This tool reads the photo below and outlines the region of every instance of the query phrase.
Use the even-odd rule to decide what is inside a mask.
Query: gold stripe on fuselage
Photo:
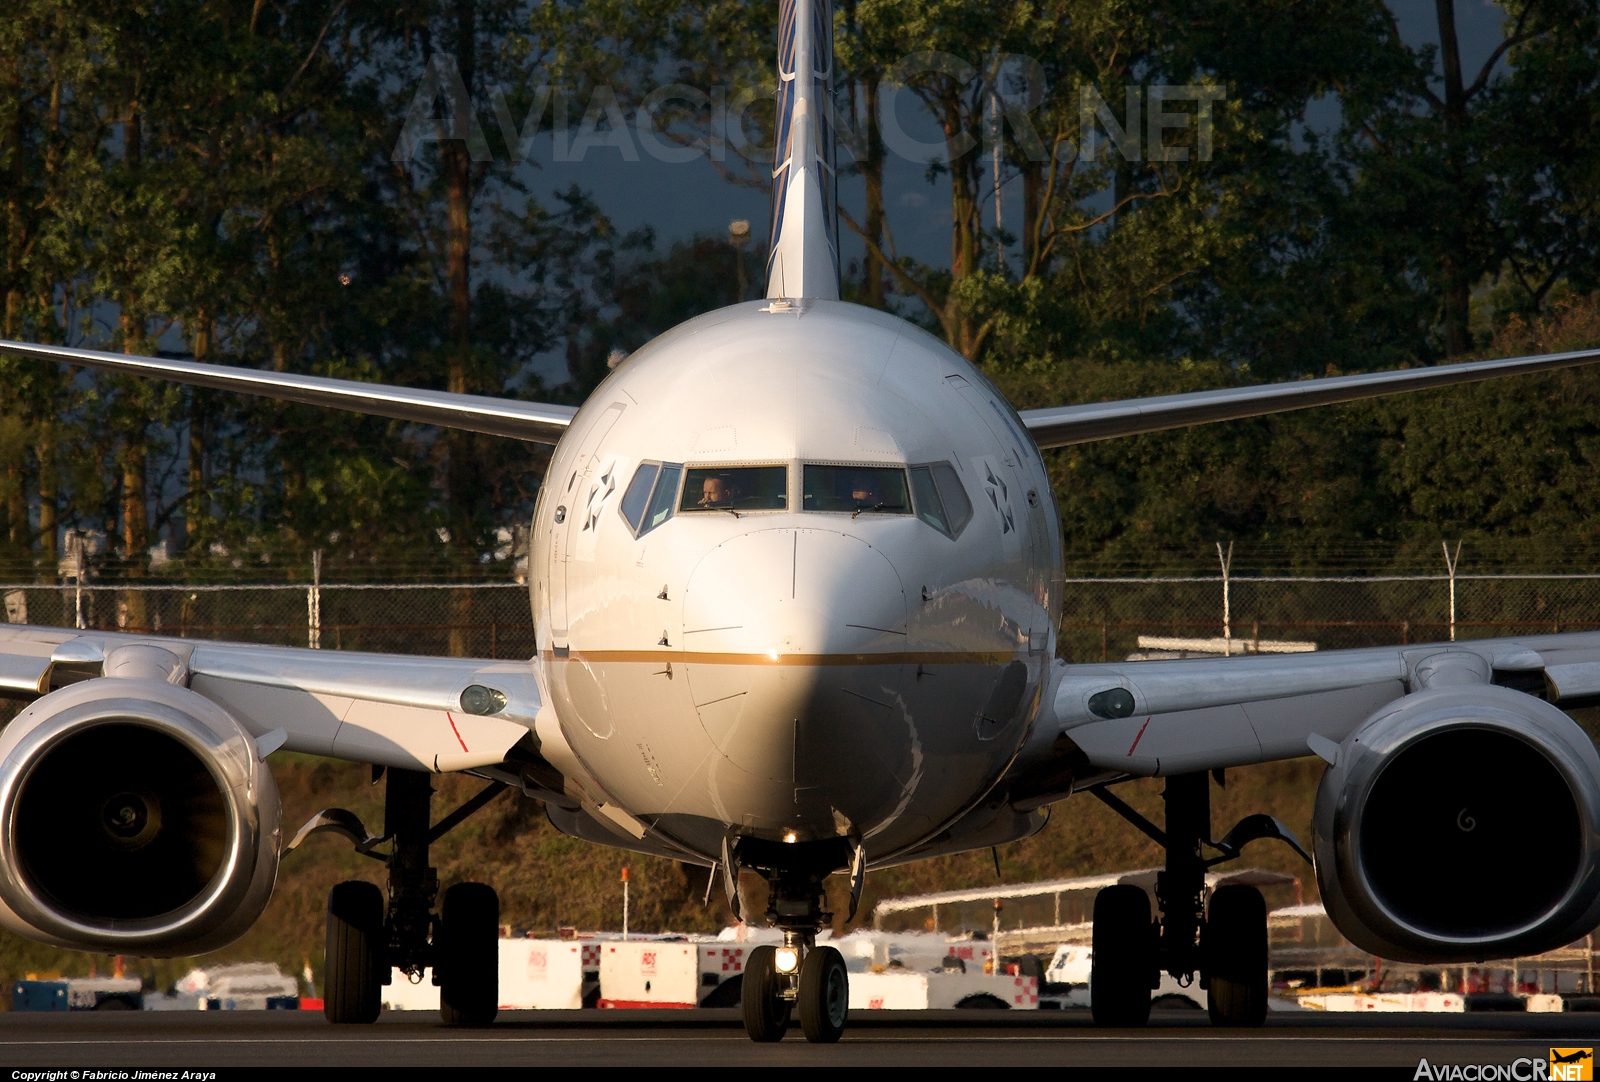
[[[785,654],[656,650],[571,650],[561,657],[549,649],[541,653],[545,661],[583,661],[591,664],[610,663],[641,663],[660,664],[672,662],[697,664],[798,666],[802,667],[900,665],[1006,664],[1020,655],[1010,652],[940,651],[909,651],[831,654]]]

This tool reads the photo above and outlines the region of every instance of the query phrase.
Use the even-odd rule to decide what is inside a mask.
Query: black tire
[[[1010,1010],[1010,1004],[992,993],[983,992],[970,994],[963,998],[955,1004],[955,1009]]]
[[[754,1042],[774,1042],[782,1039],[789,1023],[791,1004],[779,995],[779,980],[775,960],[776,948],[771,945],[760,945],[749,952],[744,965],[741,998],[746,1033]]]
[[[723,981],[700,1002],[700,1007],[711,1009],[734,1009],[742,1006],[743,974],[737,974]]]
[[[843,1034],[848,1014],[848,974],[841,954],[833,946],[814,947],[806,956],[801,966],[798,1001],[802,1030],[809,1043],[836,1043]]]
[[[327,908],[324,989],[324,1014],[329,1022],[337,1024],[369,1024],[376,1021],[381,1011],[381,991],[386,963],[386,938],[384,928],[384,898],[380,887],[367,882],[347,881],[336,885],[329,891]]]
[[[1097,1026],[1142,1027],[1149,1021],[1152,988],[1156,985],[1155,927],[1151,922],[1149,898],[1143,889],[1132,885],[1120,884],[1102,889],[1095,898],[1093,918],[1093,953],[1091,963],[1090,988],[1092,1016]]]
[[[441,1017],[446,1024],[482,1026],[493,1022],[498,1010],[499,907],[497,893],[486,884],[468,882],[451,885],[443,895],[439,936],[434,950],[435,972],[439,979]]]
[[[1259,890],[1250,886],[1231,885],[1218,888],[1211,897],[1207,924],[1203,932],[1202,955],[1208,980],[1208,1010],[1213,1026],[1256,1027],[1264,1023],[1267,1011],[1268,983],[1268,939],[1266,906]]]

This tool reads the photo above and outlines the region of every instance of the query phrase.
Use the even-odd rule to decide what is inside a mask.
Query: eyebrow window
[[[642,536],[671,517],[679,478],[683,469],[679,465],[645,462],[638,467],[619,505],[619,512],[636,536]]]
[[[787,508],[787,472],[784,466],[760,467],[694,468],[687,470],[682,498],[677,509],[681,512],[718,511],[782,510]]]
[[[954,469],[950,464],[941,462],[928,465],[911,467],[910,472],[912,492],[918,516],[930,525],[953,538],[959,534],[972,516],[972,506]]]
[[[907,491],[905,470],[899,468],[805,465],[803,474],[804,488],[803,509],[809,511],[824,511],[860,513],[910,514],[911,504]]]

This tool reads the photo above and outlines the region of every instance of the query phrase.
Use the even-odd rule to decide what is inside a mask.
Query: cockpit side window
[[[959,534],[972,517],[972,505],[954,468],[947,462],[939,462],[931,467],[934,479],[949,516],[950,530],[952,536]]]
[[[638,467],[619,504],[621,514],[635,533],[639,530],[656,478],[660,471],[660,463],[643,463]]]
[[[672,516],[678,485],[682,472],[682,466],[678,464],[665,464],[656,485],[641,533],[655,528]]]
[[[787,508],[787,469],[781,465],[755,467],[716,467],[687,469],[679,512],[781,510]]]
[[[910,514],[912,509],[907,491],[905,469],[898,467],[835,466],[806,464],[803,475],[803,509],[807,511],[827,511],[852,513]]]
[[[682,465],[645,462],[638,467],[619,504],[619,512],[636,536],[641,536],[658,526],[672,516]]]
[[[954,469],[949,463],[942,462],[910,467],[912,494],[918,516],[939,531],[953,538],[959,535],[972,516],[972,506]]]

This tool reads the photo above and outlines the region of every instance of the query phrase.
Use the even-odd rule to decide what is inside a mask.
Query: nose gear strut
[[[834,872],[849,871],[852,916],[865,878],[865,851],[859,843],[843,837],[810,842],[773,842],[753,837],[730,835],[723,844],[723,873],[737,914],[737,875],[741,868],[761,873],[770,890],[766,919],[784,933],[783,948],[760,945],[747,954],[743,976],[742,1005],[747,1034],[757,1042],[773,1042],[783,1038],[796,1007],[807,1041],[823,1044],[839,1040],[848,1014],[848,977],[841,954],[834,947],[816,944],[817,933],[834,918],[826,909],[825,878]]]

